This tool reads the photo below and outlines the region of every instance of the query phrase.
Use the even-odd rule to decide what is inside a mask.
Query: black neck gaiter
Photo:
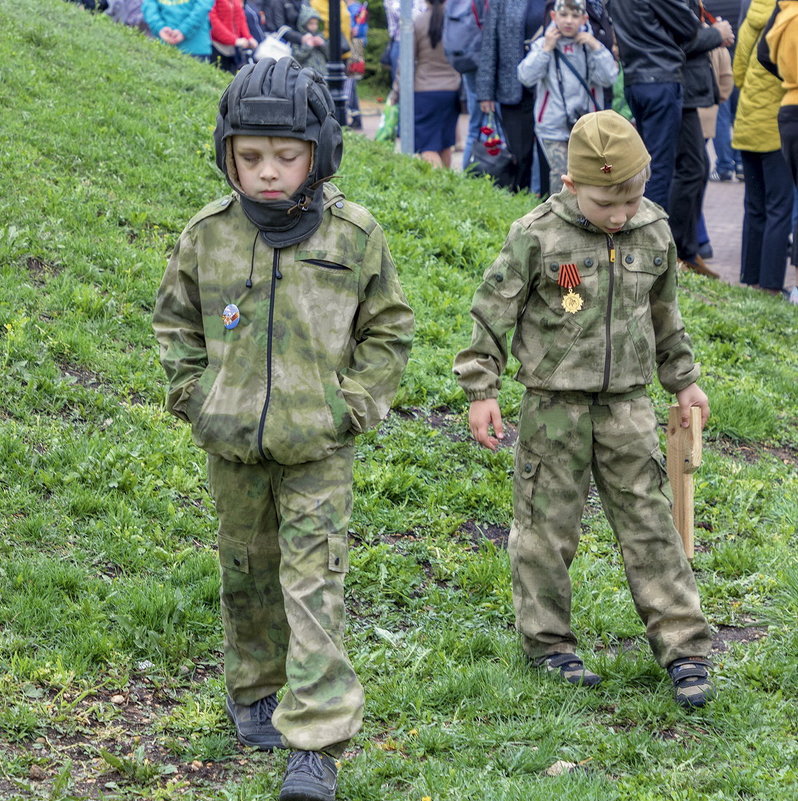
[[[301,188],[290,199],[283,201],[261,201],[243,194],[239,187],[234,187],[239,192],[241,206],[246,216],[261,232],[264,239],[271,248],[282,248],[296,244],[310,237],[321,226],[323,210],[323,184],[313,189]]]

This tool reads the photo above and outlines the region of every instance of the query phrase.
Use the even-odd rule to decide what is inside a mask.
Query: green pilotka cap
[[[632,124],[615,111],[609,109],[586,114],[579,118],[572,130],[568,145],[568,173],[573,181],[579,184],[598,186],[608,186],[621,183],[642,171],[649,163],[651,158],[639,134]]]

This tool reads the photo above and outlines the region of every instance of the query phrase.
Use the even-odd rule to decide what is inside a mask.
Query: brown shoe
[[[708,266],[700,256],[696,254],[691,260],[679,260],[678,265],[680,269],[687,269],[713,279],[719,279],[719,274],[712,270]]]

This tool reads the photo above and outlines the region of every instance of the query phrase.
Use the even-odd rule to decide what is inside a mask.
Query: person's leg
[[[781,106],[778,113],[778,123],[781,140],[782,154],[788,167],[793,183],[798,191],[798,106]]]
[[[706,220],[703,211],[703,205],[709,178],[709,159],[706,147],[708,139],[704,139],[704,179],[701,188],[699,203],[699,214],[696,229],[696,238],[698,249],[698,255],[704,259],[709,259],[713,258],[713,251],[711,246],[710,237],[706,224]]]
[[[511,567],[516,624],[525,653],[534,660],[551,653],[574,652],[577,639],[570,628],[571,586],[568,570],[579,543],[581,518],[589,486],[591,451],[591,422],[585,406],[558,402],[556,393],[542,395],[526,392],[522,401],[516,454],[513,493],[514,516],[508,544]]]
[[[697,227],[701,209],[701,202],[707,174],[707,162],[706,151],[697,109],[683,109],[669,202],[670,224],[679,258],[689,262],[693,262],[698,252]]]
[[[677,83],[654,83],[652,84],[633,84],[625,88],[625,96],[632,112],[639,132],[651,156],[651,178],[646,186],[645,196],[657,203],[667,210],[671,194],[670,191],[681,124],[682,94],[682,85]]]
[[[279,469],[278,465],[246,465],[208,456],[209,491],[214,500],[219,523],[218,549],[221,571],[221,612],[224,630],[224,672],[228,695],[238,704],[248,706],[280,689],[286,681],[285,662],[290,634],[279,583],[280,549],[278,542],[278,524],[273,485]]]
[[[549,169],[545,153],[539,142],[536,141],[533,163],[533,170],[537,170],[537,175],[533,175],[533,191],[540,196],[544,197],[552,193],[549,180]],[[536,178],[538,183],[535,185]]]
[[[716,134],[713,140],[713,144],[716,156],[714,173],[719,181],[725,181],[733,178],[736,167],[731,146],[731,103],[729,99],[719,104],[716,125]]]
[[[531,190],[531,175],[535,143],[534,128],[534,94],[525,90],[522,100],[519,104],[501,104],[501,124],[508,149],[516,159],[516,179],[512,188],[514,192],[523,189]]]
[[[568,142],[548,139],[541,139],[539,142],[543,149],[549,166],[549,191],[551,195],[557,193],[563,188],[562,175],[567,172],[567,156]]]
[[[396,79],[399,65],[400,51],[400,43],[398,38],[391,40],[389,55],[390,60],[391,80],[392,86]]]
[[[352,508],[352,472],[354,449],[350,444],[318,462],[282,467],[280,481],[275,493],[278,502],[279,542],[281,552],[280,581],[290,633],[286,662],[287,690],[274,713],[273,721],[288,746],[296,750],[325,751],[337,757],[362,724],[363,690],[343,647],[344,625],[344,581],[348,568],[347,530]]]
[[[444,166],[441,154],[439,152],[427,150],[428,151],[421,151],[420,156],[423,160],[431,164],[436,168],[440,168]]]
[[[762,154],[762,161],[765,189],[764,195],[766,220],[763,235],[759,283],[761,288],[773,292],[780,292],[784,285],[791,224],[793,190],[794,186],[781,150]]]
[[[466,170],[471,153],[473,143],[477,140],[483,117],[476,94],[476,71],[462,73],[462,80],[466,95],[466,99],[469,118],[469,122],[466,140],[463,153],[462,167]]]
[[[354,130],[363,130],[362,121],[358,95],[357,88],[358,81],[349,76],[346,80],[347,111],[349,112],[349,126]]]
[[[658,438],[656,419],[650,399],[645,396],[633,400],[590,407],[593,427],[593,476],[608,520],[621,547],[626,575],[637,612],[646,627],[646,634],[656,660],[665,668],[674,660],[685,657],[707,657],[712,643],[710,629],[700,607],[700,600],[694,576],[672,518],[668,482]]]
[[[742,231],[740,282],[758,287],[759,283],[763,237],[766,221],[764,176],[761,161],[761,154],[744,150],[740,152],[745,177],[744,212]]]

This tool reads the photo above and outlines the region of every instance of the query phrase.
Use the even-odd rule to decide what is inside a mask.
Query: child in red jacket
[[[248,28],[241,0],[216,0],[209,14],[211,26],[212,54],[212,62],[221,69],[235,73],[242,63],[240,49],[254,49],[257,45]]]

